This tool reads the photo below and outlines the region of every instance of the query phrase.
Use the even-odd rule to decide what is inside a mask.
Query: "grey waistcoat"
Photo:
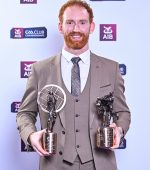
[[[66,130],[65,135],[65,144],[64,148],[63,159],[71,163],[73,163],[78,154],[80,158],[82,163],[84,163],[93,159],[91,147],[89,132],[89,118],[90,98],[90,85],[91,75],[89,71],[89,75],[84,89],[82,93],[77,97],[72,96],[68,90],[66,89],[65,85],[63,85],[63,89],[65,90],[67,101],[66,100],[65,113]]]

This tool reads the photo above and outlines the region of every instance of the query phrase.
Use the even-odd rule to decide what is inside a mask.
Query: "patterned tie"
[[[81,59],[80,57],[73,57],[71,60],[73,64],[73,66],[71,72],[71,94],[74,96],[78,96],[80,94],[81,90],[80,75],[80,71],[79,64],[78,64]]]

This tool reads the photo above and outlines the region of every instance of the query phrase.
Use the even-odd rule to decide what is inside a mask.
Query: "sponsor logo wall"
[[[31,73],[32,64],[38,61],[59,53],[63,44],[62,36],[57,29],[57,25],[58,21],[57,16],[59,8],[65,0],[53,2],[52,0],[48,1],[34,0],[18,0],[10,2],[9,6],[5,1],[1,3],[0,9],[0,13],[2,17],[2,24],[0,36],[0,44],[1,64],[0,70],[1,72],[1,111],[0,118],[1,122],[0,126],[2,139],[0,140],[1,152],[3,155],[0,159],[3,169],[8,170],[13,169],[17,170],[38,169],[38,155],[32,150],[28,151],[25,145],[19,136],[16,125],[16,114],[21,104],[21,100],[25,91],[27,79]],[[149,27],[148,18],[148,12],[150,3],[148,0],[146,3],[123,0],[87,0],[94,10],[94,20],[96,24],[95,32],[91,36],[89,42],[92,51],[104,57],[118,61],[120,70],[125,82],[126,91],[125,92],[128,103],[132,113],[132,121],[131,128],[124,141],[121,143],[120,148],[115,150],[119,170],[130,170],[134,169],[139,170],[143,169],[147,170],[149,166],[148,163],[148,156],[150,149],[149,150],[142,140],[149,140],[149,136],[147,134],[145,129],[149,129],[148,122],[150,118],[147,107],[149,103],[149,96],[148,91],[150,83],[149,76],[149,66],[148,47],[148,39],[140,36],[139,33],[145,24]],[[138,153],[144,153],[145,157],[140,157]],[[139,12],[142,6],[144,10],[142,14]],[[143,91],[141,83],[146,83]],[[138,21],[135,21],[135,16],[133,10],[138,19]],[[38,127],[40,130],[39,120],[37,122]],[[144,165],[140,164],[145,161]],[[136,24],[140,27],[135,27]]]

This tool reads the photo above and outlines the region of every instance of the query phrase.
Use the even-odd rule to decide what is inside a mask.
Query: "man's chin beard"
[[[72,49],[77,50],[81,49],[87,44],[85,43],[79,42],[75,42],[73,43],[67,43],[67,46]]]
[[[65,37],[65,42],[67,47],[72,49],[77,50],[81,49],[86,45],[88,41],[88,37],[83,37],[82,40],[78,41],[76,41],[76,42],[67,37]]]

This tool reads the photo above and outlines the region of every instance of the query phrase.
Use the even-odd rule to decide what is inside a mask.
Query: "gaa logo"
[[[116,28],[116,24],[100,24],[100,41],[116,41],[116,30],[117,32]]]
[[[28,78],[31,73],[32,65],[32,64],[36,62],[34,61],[22,61],[20,67],[21,65],[21,78]]]
[[[10,37],[14,39],[30,38],[46,38],[47,36],[47,29],[44,27],[33,27],[29,28],[12,28],[10,32]]]
[[[24,29],[25,33],[25,38],[46,38],[47,36],[47,29],[44,27],[34,27],[32,28],[26,28]]]
[[[20,4],[37,4],[37,0],[20,0]]]
[[[11,105],[11,112],[13,113],[17,113],[20,107],[21,103],[22,102],[13,102]]]

